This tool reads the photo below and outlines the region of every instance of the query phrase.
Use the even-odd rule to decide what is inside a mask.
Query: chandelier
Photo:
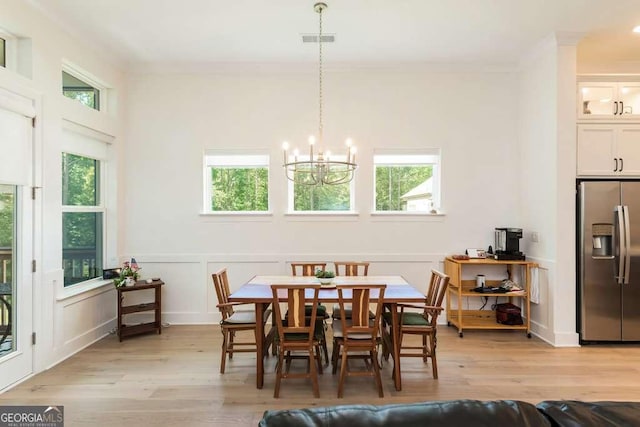
[[[304,156],[295,148],[289,156],[289,143],[285,141],[282,146],[284,151],[284,166],[287,178],[297,184],[308,185],[334,185],[348,183],[353,179],[357,165],[355,161],[356,148],[354,147],[350,138],[346,139],[347,152],[345,157],[332,157],[331,151],[323,151],[323,95],[322,28],[322,13],[328,6],[322,2],[314,4],[314,9],[319,15],[319,34],[318,38],[319,50],[319,117],[318,140],[313,136],[309,136],[309,157]],[[318,153],[314,155],[314,147],[318,143]]]

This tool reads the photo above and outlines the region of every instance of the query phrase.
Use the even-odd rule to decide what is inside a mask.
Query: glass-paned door
[[[33,347],[31,337],[34,330],[33,323],[33,282],[32,261],[34,257],[34,202],[31,196],[33,165],[32,100],[0,88],[0,391],[33,373]],[[4,103],[5,99],[11,99],[12,103]]]
[[[15,282],[13,279],[15,276],[14,265],[16,222],[16,186],[4,185],[0,184],[0,357],[8,354],[16,350],[15,323],[13,308],[16,301],[15,288]]]

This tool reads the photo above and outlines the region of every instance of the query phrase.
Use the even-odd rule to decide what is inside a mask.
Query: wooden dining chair
[[[256,352],[256,340],[263,337],[256,337],[256,322],[254,310],[235,310],[235,308],[244,303],[230,303],[228,299],[230,291],[226,267],[212,274],[212,277],[218,300],[217,306],[222,316],[220,323],[223,336],[220,373],[225,373],[226,358],[232,359],[234,353],[245,352]],[[254,335],[254,341],[235,341],[236,333],[242,331],[252,331]],[[268,348],[272,343],[275,332],[273,328],[267,335],[265,342],[263,357],[268,354]],[[265,324],[271,312],[271,309],[266,309],[262,321]]]
[[[320,345],[318,326],[316,319],[320,285],[308,284],[289,284],[283,285],[275,284],[271,286],[273,297],[274,316],[277,330],[277,336],[275,342],[278,348],[278,360],[276,368],[276,380],[274,392],[274,397],[279,398],[281,380],[285,378],[309,378],[312,382],[314,396],[319,398],[318,372],[322,373],[322,363],[320,359]],[[308,368],[304,373],[290,372],[291,361],[298,358],[306,359],[308,363]],[[282,297],[286,298],[286,315],[283,319],[280,303]],[[305,309],[305,305],[309,305],[312,309],[308,315]],[[307,290],[311,291],[311,298],[306,294]],[[323,329],[320,322],[319,329]]]
[[[400,357],[421,357],[426,364],[431,358],[432,364],[433,379],[438,379],[438,374],[436,353],[437,341],[437,320],[439,315],[443,310],[442,304],[449,282],[450,277],[436,270],[431,270],[431,279],[425,297],[424,304],[415,304],[403,303],[397,305],[400,309],[399,317],[399,335],[398,340],[400,347]],[[392,318],[392,313],[387,311],[383,315],[383,354],[387,361],[394,344],[394,338],[391,330]],[[421,346],[404,345],[403,341],[404,335],[420,335],[423,341]],[[415,308],[420,310],[419,312],[413,311],[405,311],[406,308]]]
[[[380,326],[384,294],[386,285],[368,284],[364,285],[337,285],[339,305],[344,314],[347,301],[351,302],[352,312],[352,317],[341,316],[340,321],[333,321],[333,330],[334,344],[332,353],[333,373],[337,373],[337,364],[341,363],[338,390],[338,398],[343,397],[345,379],[349,376],[370,376],[374,377],[379,397],[384,397],[378,358],[378,346],[380,342]],[[362,359],[365,363],[365,370],[351,371],[347,362],[353,359]],[[371,306],[375,306],[375,317],[371,319],[369,314]]]
[[[337,276],[367,276],[370,263],[368,262],[334,262],[335,272]]]
[[[337,276],[367,276],[370,262],[348,262],[336,261],[334,263],[335,271]],[[340,319],[340,314],[341,312],[338,304],[334,304],[332,312],[332,319]],[[347,318],[351,318],[351,309],[347,306],[346,311]],[[373,312],[370,316],[373,317]]]
[[[327,263],[317,262],[291,262],[292,276],[315,276],[316,270],[325,270]],[[317,318],[322,319],[325,326],[325,330],[327,329],[326,324],[326,320],[330,317],[325,306],[319,303],[318,308]],[[325,360],[327,365],[329,364],[328,348],[326,338],[323,338],[320,343],[323,350]],[[307,305],[307,314],[309,314],[311,308]]]
[[[291,262],[292,274],[294,276],[315,276],[316,270],[326,270],[326,263],[316,262],[312,262],[308,263],[304,262]]]

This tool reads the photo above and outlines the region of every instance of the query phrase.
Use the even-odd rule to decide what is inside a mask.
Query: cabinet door
[[[581,119],[594,119],[613,118],[615,113],[614,104],[617,100],[617,83],[603,82],[585,82],[578,85],[579,92],[577,97],[579,102],[578,109],[578,117]]]
[[[616,139],[615,125],[604,125],[589,124],[578,126],[577,145],[577,175],[582,176],[599,176],[616,175],[615,149]]]
[[[618,99],[620,103],[619,108],[623,118],[628,119],[636,119],[640,118],[640,83],[620,83],[618,89]]]
[[[619,170],[621,175],[630,176],[640,176],[640,126],[624,125],[618,125],[616,139],[616,149],[617,157],[623,160],[622,161]]]

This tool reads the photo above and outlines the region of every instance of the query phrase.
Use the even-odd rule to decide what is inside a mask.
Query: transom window
[[[289,181],[289,210],[296,212],[308,212],[319,211],[328,212],[353,211],[354,209],[352,193],[355,179],[353,181],[341,184],[333,185],[306,185]],[[332,159],[338,161],[346,161],[346,156],[332,156]],[[305,161],[309,160],[309,156],[298,156],[298,161]],[[293,161],[293,157],[289,160]]]
[[[101,162],[95,159],[69,153],[62,153],[62,210],[64,287],[102,276],[103,267],[104,235],[104,228],[103,221],[105,210],[101,195]]]
[[[6,41],[5,39],[0,37],[0,66],[5,67],[6,67]]]
[[[429,152],[412,154],[374,154],[375,211],[381,212],[386,211],[435,213],[440,204],[439,164],[440,160],[439,150],[429,150]]]
[[[100,110],[100,90],[94,86],[79,78],[65,71],[62,71],[62,89],[63,95],[69,98],[74,99],[87,106],[96,110]]]
[[[260,154],[219,154],[207,153],[204,160],[204,213],[223,212],[264,212],[269,210],[269,192],[268,188],[269,156]]]

